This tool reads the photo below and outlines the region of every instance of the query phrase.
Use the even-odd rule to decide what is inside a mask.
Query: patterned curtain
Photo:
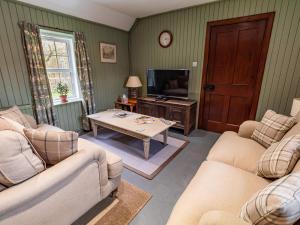
[[[46,71],[46,69],[40,36],[39,27],[36,25],[25,22],[20,22],[19,25],[21,30],[23,47],[27,64],[33,102],[33,110],[38,124],[39,123],[45,123],[53,125],[56,125],[56,118],[54,110],[50,87]]]
[[[92,128],[91,127],[88,118],[85,116],[92,114],[96,112],[95,107],[94,94],[92,81],[91,74],[91,70],[90,61],[88,56],[85,38],[84,34],[80,32],[75,32],[75,53],[77,68],[78,75],[81,87],[82,97],[83,97],[82,106],[83,111],[82,122],[82,129],[88,131]]]

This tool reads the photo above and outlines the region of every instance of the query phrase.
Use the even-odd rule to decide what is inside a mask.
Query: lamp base
[[[130,98],[134,98],[135,100],[138,96],[138,89],[136,88],[128,88],[128,97]]]

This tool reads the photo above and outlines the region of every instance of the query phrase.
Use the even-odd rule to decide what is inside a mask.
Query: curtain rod
[[[64,32],[73,33],[75,32],[70,30],[58,28],[49,26],[42,25],[38,24],[39,27],[48,29],[61,31]]]

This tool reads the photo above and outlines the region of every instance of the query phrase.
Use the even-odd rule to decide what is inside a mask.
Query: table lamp
[[[295,98],[294,97],[293,102],[290,114],[292,116],[296,116],[300,111],[300,98]]]
[[[138,88],[143,86],[142,85],[142,84],[138,76],[129,76],[128,80],[126,84],[126,86],[128,89],[128,94],[129,98],[137,98],[138,96]]]

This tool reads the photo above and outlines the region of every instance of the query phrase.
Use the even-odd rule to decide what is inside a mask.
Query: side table
[[[130,112],[134,112],[136,111],[136,107],[137,101],[136,99],[128,99],[128,103],[124,103],[120,101],[116,101],[115,104],[115,108],[120,108],[124,110],[124,109],[128,111],[128,108]]]

